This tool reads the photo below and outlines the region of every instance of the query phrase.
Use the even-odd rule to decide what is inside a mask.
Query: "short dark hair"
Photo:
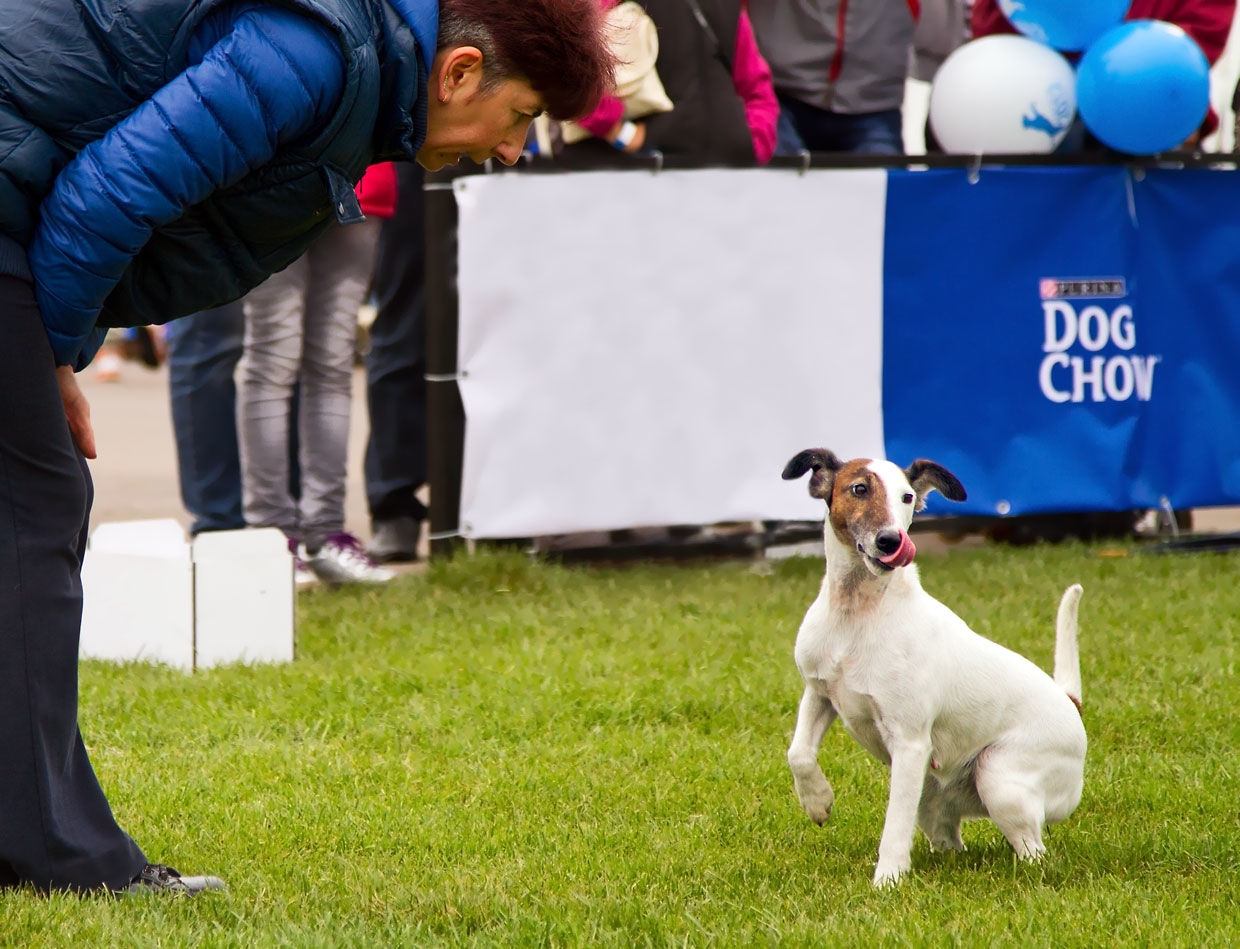
[[[599,0],[440,0],[438,47],[475,46],[483,53],[484,92],[504,81],[515,78],[526,79],[543,100],[548,112],[557,119],[573,119],[592,112],[602,97],[613,88],[615,60],[607,42]]]

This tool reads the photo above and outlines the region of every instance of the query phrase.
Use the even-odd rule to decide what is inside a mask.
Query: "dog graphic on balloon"
[[[1056,124],[1038,111],[1036,104],[1031,104],[1032,115],[1022,115],[1022,128],[1045,132],[1051,140],[1055,141],[1063,130],[1067,127],[1068,123]]]

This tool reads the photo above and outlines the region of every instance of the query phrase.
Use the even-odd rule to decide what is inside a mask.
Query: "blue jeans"
[[[242,354],[245,323],[240,301],[219,308],[204,311],[168,323],[166,330],[171,404],[177,451],[181,494],[186,510],[194,517],[191,533],[245,528],[242,505],[241,478],[237,434],[234,371]]]
[[[795,155],[806,150],[813,152],[842,152],[856,154],[896,155],[903,154],[901,110],[895,109],[869,113],[847,114],[827,111],[782,94],[776,94],[781,105],[777,128],[776,155]]]

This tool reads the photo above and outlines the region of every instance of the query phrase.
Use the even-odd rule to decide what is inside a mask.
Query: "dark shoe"
[[[369,557],[377,563],[396,562],[409,562],[417,559],[418,543],[421,531],[422,520],[411,517],[400,517],[391,519],[374,521],[372,527],[372,537],[366,551]]]
[[[204,891],[223,889],[225,885],[221,878],[213,876],[183,876],[168,866],[148,864],[120,893],[134,894],[151,891],[160,892],[181,893],[191,896]]]

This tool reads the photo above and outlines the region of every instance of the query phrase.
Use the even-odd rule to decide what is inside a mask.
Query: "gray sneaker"
[[[396,562],[410,562],[417,559],[418,545],[422,524],[420,519],[406,516],[391,519],[375,520],[372,525],[372,538],[367,548],[367,554],[377,563]]]
[[[226,886],[221,878],[213,876],[183,876],[174,869],[163,865],[148,865],[124,888],[118,892],[122,894],[136,894],[146,892],[163,892],[181,894],[192,896],[205,891],[222,889]]]
[[[330,584],[367,583],[385,583],[395,576],[393,571],[375,564],[366,554],[357,538],[347,533],[338,533],[328,537],[320,549],[312,554],[302,545],[299,555],[319,579]]]

